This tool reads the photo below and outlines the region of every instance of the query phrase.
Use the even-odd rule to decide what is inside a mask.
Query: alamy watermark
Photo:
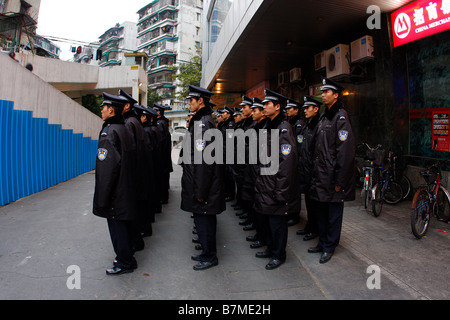
[[[197,121],[192,124],[194,127],[193,133],[187,132],[183,140],[183,153],[180,160],[185,164],[225,164],[229,165],[240,164],[259,164],[261,168],[260,175],[273,175],[277,173],[279,167],[280,155],[288,156],[294,150],[295,146],[287,145],[280,146],[279,139],[280,131],[277,129],[268,130],[264,129],[257,130],[253,129],[244,130],[240,129],[227,129],[224,134],[217,128],[203,130],[204,125],[201,121]]]
[[[367,20],[366,24],[368,29],[370,30],[377,29],[381,29],[381,10],[379,6],[375,5],[372,5],[367,8],[366,12],[367,14],[371,14]]]

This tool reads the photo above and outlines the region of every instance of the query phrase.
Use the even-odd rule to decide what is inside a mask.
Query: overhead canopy
[[[288,71],[297,67],[314,66],[313,56],[342,42],[347,44],[371,32],[367,27],[367,19],[371,16],[372,12],[367,13],[369,6],[376,5],[384,12],[390,12],[410,2],[410,0],[276,0],[265,0],[250,20],[221,66],[216,70],[213,82],[204,85],[217,93],[216,85],[220,82],[221,92],[229,93],[236,92],[244,92],[265,80],[276,78],[279,72]],[[387,24],[382,22],[382,27],[386,28]]]

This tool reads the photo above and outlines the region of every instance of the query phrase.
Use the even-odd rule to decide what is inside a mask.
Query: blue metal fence
[[[21,198],[38,192],[87,172],[95,169],[95,163],[98,141],[87,138],[80,134],[74,134],[72,130],[63,130],[60,125],[49,124],[48,119],[32,118],[32,111],[13,110],[13,102],[0,100],[0,206],[7,204]]]

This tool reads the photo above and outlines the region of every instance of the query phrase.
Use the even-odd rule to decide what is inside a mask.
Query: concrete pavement
[[[114,254],[105,220],[92,215],[92,201],[95,175],[91,172],[0,208],[0,299],[77,300],[271,300],[379,300],[449,299],[450,226],[433,219],[426,238],[417,241],[412,234],[409,226],[410,201],[393,206],[384,205],[381,216],[376,218],[362,208],[362,201],[357,193],[357,200],[345,205],[341,243],[330,262],[323,265],[319,264],[320,254],[309,254],[306,249],[316,245],[316,240],[305,242],[296,233],[306,221],[289,228],[288,255],[286,263],[277,269],[270,271],[265,270],[266,259],[259,259],[254,256],[259,249],[250,249],[245,237],[254,231],[243,231],[229,202],[226,211],[218,217],[218,250],[219,266],[203,271],[195,271],[191,268],[195,263],[189,256],[197,253],[191,240],[193,221],[188,213],[180,210],[180,191],[181,167],[175,166],[171,179],[170,201],[163,208],[163,213],[157,215],[153,226],[154,236],[145,239],[146,248],[137,254],[138,268],[132,273],[114,277],[105,275],[105,269],[112,264]],[[373,264],[380,273],[379,282],[373,280],[378,275],[369,269]],[[380,289],[368,289],[368,284],[380,284]],[[302,208],[302,218],[306,214]]]

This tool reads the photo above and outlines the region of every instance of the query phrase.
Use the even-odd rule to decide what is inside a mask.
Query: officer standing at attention
[[[154,104],[154,109],[159,115],[156,122],[157,127],[160,131],[163,137],[162,146],[161,144],[162,152],[162,165],[161,172],[162,176],[161,195],[161,204],[167,204],[169,199],[170,177],[170,173],[173,172],[172,160],[171,156],[172,148],[171,135],[169,131],[169,120],[164,116],[164,112],[166,108],[158,104]]]
[[[314,164],[310,192],[310,197],[319,202],[321,207],[318,211],[317,217],[318,221],[319,241],[317,246],[307,250],[312,253],[322,252],[319,263],[325,263],[330,260],[340,240],[344,205],[344,201],[355,201],[355,182],[354,175],[355,141],[350,121],[347,113],[344,109],[340,98],[344,88],[329,79],[323,79],[322,98],[326,108],[319,120],[316,137],[316,145],[314,155]]]
[[[303,241],[307,241],[316,238],[318,234],[317,217],[317,206],[314,200],[310,198],[309,193],[312,171],[314,163],[313,159],[315,144],[315,139],[320,113],[319,113],[321,102],[320,102],[309,96],[304,96],[304,113],[307,121],[305,125],[296,125],[294,129],[296,136],[299,161],[298,167],[300,187],[300,192],[304,194],[307,213],[307,222],[305,228],[297,231],[297,235],[304,235]]]
[[[297,171],[297,152],[292,127],[285,119],[282,109],[285,106],[287,98],[271,90],[265,89],[265,99],[263,102],[265,115],[269,118],[266,126],[267,132],[267,149],[272,151],[272,158],[275,152],[278,156],[278,165],[274,174],[262,173],[263,167],[270,167],[270,164],[260,166],[260,171],[255,184],[255,210],[266,217],[269,228],[268,238],[266,239],[267,247],[265,251],[256,253],[256,257],[261,258],[269,258],[271,259],[265,267],[268,270],[275,269],[285,262],[286,258],[286,249],[288,234],[288,229],[289,207],[295,197],[298,197],[298,190],[295,189],[296,185]],[[271,139],[273,139],[272,130],[277,130],[279,134],[278,150],[271,150]]]
[[[293,99],[288,99],[285,109],[289,124],[291,125],[295,135],[295,126],[297,123],[302,122],[300,118],[299,111],[301,104]],[[288,226],[291,226],[300,223],[301,200],[300,192],[297,198],[296,197],[290,207],[289,215]]]
[[[151,228],[151,224],[146,224],[144,229],[144,221],[148,221],[151,214],[148,207],[150,195],[150,190],[145,177],[142,173],[147,167],[146,161],[149,157],[147,153],[149,151],[146,147],[146,135],[134,109],[134,105],[138,103],[131,96],[121,89],[119,91],[119,95],[127,99],[128,101],[125,105],[122,114],[125,122],[125,126],[129,131],[133,137],[136,148],[136,176],[134,177],[136,185],[137,199],[137,205],[138,215],[135,222],[134,221],[136,231],[134,241],[134,247],[135,251],[143,250],[145,244],[142,237],[142,233],[152,233]]]
[[[193,267],[194,270],[204,270],[218,265],[216,242],[217,215],[226,210],[223,172],[223,165],[215,163],[209,164],[205,162],[204,155],[204,151],[212,141],[207,141],[203,139],[205,132],[210,129],[215,129],[215,124],[211,115],[213,111],[209,103],[210,98],[213,94],[207,90],[202,88],[190,85],[188,95],[190,111],[195,113],[190,122],[188,133],[191,139],[184,139],[183,154],[183,173],[181,182],[182,186],[181,201],[181,209],[193,213],[195,226],[202,249],[201,255],[193,255],[190,259],[200,262]],[[199,131],[201,132],[201,137],[194,134]],[[188,140],[190,141],[190,145],[186,146]]]
[[[223,133],[224,151],[224,161],[225,167],[224,165],[225,175],[225,183],[226,201],[231,201],[235,199],[236,191],[236,186],[234,178],[232,172],[232,164],[226,164],[226,149],[227,141],[233,139],[233,134],[227,134],[226,130],[234,130],[234,120],[232,116],[233,110],[227,106],[225,106],[222,112],[223,124],[221,127],[222,135]]]
[[[133,242],[134,231],[133,222],[136,216],[135,200],[136,192],[134,183],[135,177],[135,144],[131,135],[125,126],[122,111],[128,100],[124,98],[103,93],[103,100],[101,116],[104,123],[99,136],[98,150],[96,162],[95,181],[95,188],[93,202],[93,214],[107,219],[108,226],[113,247],[116,254],[113,266],[105,271],[107,275],[116,275],[131,272],[138,266],[134,257]]]

